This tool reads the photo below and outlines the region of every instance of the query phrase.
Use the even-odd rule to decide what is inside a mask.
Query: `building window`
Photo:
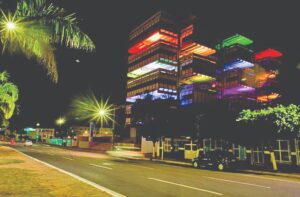
[[[275,154],[275,158],[277,162],[282,163],[289,163],[291,162],[291,158],[290,145],[289,140],[277,140],[276,143],[274,152]]]

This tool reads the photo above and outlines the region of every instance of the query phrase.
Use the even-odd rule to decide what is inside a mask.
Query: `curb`
[[[22,155],[35,161],[45,165],[51,168],[63,173],[72,177],[95,188],[102,191],[115,197],[127,197],[123,195],[113,191],[105,187],[93,182],[81,177],[77,175],[59,168],[54,166],[50,164],[35,158],[28,155],[16,149],[9,147],[6,146],[6,147],[19,153]]]

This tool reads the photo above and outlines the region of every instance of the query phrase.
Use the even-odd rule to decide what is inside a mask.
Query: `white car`
[[[32,146],[33,144],[31,140],[27,140],[24,142],[24,146]]]

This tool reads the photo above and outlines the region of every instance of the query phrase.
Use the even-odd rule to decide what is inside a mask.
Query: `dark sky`
[[[211,40],[215,42],[236,33],[244,35],[254,40],[253,49],[258,50],[273,47],[284,53],[284,62],[281,67],[280,83],[284,102],[299,102],[299,88],[295,89],[295,85],[299,85],[300,71],[294,69],[300,60],[300,49],[299,10],[296,1],[288,1],[293,3],[289,4],[285,1],[276,2],[271,0],[259,1],[232,1],[212,0],[208,1],[198,0],[193,1],[185,0],[139,0],[135,1],[127,0],[57,0],[52,2],[63,7],[70,12],[76,12],[81,22],[81,27],[94,41],[96,45],[96,53],[88,54],[80,51],[61,49],[57,49],[57,55],[59,74],[59,84],[53,84],[46,75],[42,67],[22,57],[16,57],[0,56],[0,70],[9,70],[12,80],[20,87],[20,115],[14,118],[11,124],[14,127],[34,126],[36,122],[40,122],[42,126],[53,126],[54,121],[59,115],[67,112],[72,97],[79,93],[83,93],[90,89],[100,96],[110,97],[112,103],[123,104],[125,99],[126,63],[129,31],[144,20],[159,10],[164,10],[176,15],[183,15],[194,14],[200,18],[204,31],[208,33]],[[76,59],[80,59],[80,63],[75,63]]]

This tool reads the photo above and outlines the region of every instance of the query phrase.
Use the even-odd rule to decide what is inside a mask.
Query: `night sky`
[[[280,69],[280,85],[284,103],[300,102],[299,86],[300,78],[300,71],[295,68],[300,61],[300,48],[299,11],[296,0],[289,4],[284,1],[277,3],[271,0],[259,1],[229,1],[213,0],[207,1],[197,0],[193,1],[183,0],[179,1],[173,0],[139,0],[135,1],[92,0],[57,0],[52,2],[63,7],[70,12],[76,12],[81,22],[81,27],[94,41],[96,45],[96,52],[89,54],[75,50],[58,48],[57,53],[59,76],[59,84],[54,84],[50,81],[42,67],[38,65],[32,60],[28,60],[21,56],[14,56],[0,55],[0,70],[8,70],[11,75],[11,80],[20,87],[20,114],[14,117],[11,123],[11,127],[18,128],[29,126],[33,126],[38,122],[44,127],[52,127],[55,119],[60,115],[64,115],[68,110],[71,99],[77,94],[92,90],[99,96],[109,97],[112,103],[123,104],[125,100],[125,88],[126,82],[128,35],[129,31],[159,10],[163,10],[179,16],[186,16],[190,14],[198,16],[204,29],[211,41],[215,43],[222,39],[237,33],[244,35],[254,40],[254,44],[251,48],[255,50],[260,50],[270,47],[277,49],[284,54],[283,63]],[[6,0],[2,0],[1,9],[2,8]],[[80,63],[76,63],[76,59],[80,59]]]

